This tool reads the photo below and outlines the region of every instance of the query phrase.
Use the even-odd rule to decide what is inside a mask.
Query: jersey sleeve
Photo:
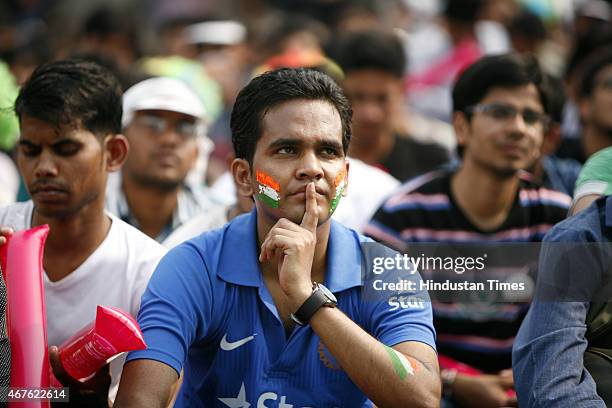
[[[379,341],[388,346],[392,346],[407,341],[416,341],[424,343],[430,346],[435,350],[435,331],[433,323],[431,303],[426,291],[420,291],[416,293],[392,295],[385,301],[374,302],[368,305],[371,326],[370,331]]]
[[[148,348],[128,354],[127,360],[148,359],[159,361],[170,366],[180,373],[191,345],[206,337],[212,316],[212,284],[208,268],[200,251],[191,240],[175,248],[163,257],[156,269],[143,295],[140,310],[138,314],[138,320]]]
[[[428,292],[421,285],[422,279],[415,266],[411,262],[408,268],[395,267],[383,271],[376,268],[382,264],[376,260],[394,260],[400,254],[377,243],[362,243],[362,249],[366,268],[363,272],[364,277],[361,300],[362,304],[361,313],[366,330],[384,344],[391,346],[407,341],[417,341],[430,345],[435,351],[435,330],[433,324],[432,306]],[[401,282],[402,286],[384,286],[390,283],[396,284]]]

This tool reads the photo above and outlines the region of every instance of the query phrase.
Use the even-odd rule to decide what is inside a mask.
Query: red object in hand
[[[89,379],[113,357],[122,352],[145,349],[146,345],[138,324],[129,314],[117,308],[111,307],[97,306],[96,320],[82,329],[68,340],[59,348],[60,360],[63,367],[70,376],[79,381],[85,381]]]
[[[10,387],[21,388],[36,388],[49,387],[49,362],[47,344],[45,299],[44,293],[42,260],[44,244],[49,230],[47,224],[32,229],[15,232],[7,237],[7,241],[0,249],[0,262],[7,291],[7,329],[11,347],[11,365]],[[9,407],[23,407],[34,408],[49,407],[49,401],[9,403]]]
[[[475,368],[451,358],[441,354],[438,355],[440,369],[451,369],[456,370],[457,373],[468,376],[476,376],[483,375],[483,372]],[[513,389],[509,389],[505,392],[508,397],[515,398],[516,396],[516,391]]]

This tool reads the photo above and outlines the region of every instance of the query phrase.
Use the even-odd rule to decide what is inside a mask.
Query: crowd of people
[[[45,224],[51,226],[42,257],[49,353],[55,377],[71,390],[70,401],[56,406],[99,407],[261,407],[417,407],[604,407],[612,403],[612,323],[611,294],[612,167],[612,1],[459,0],[431,1],[342,0],[293,2],[281,0],[80,2],[71,0],[14,1],[0,4],[0,247],[16,232]],[[120,356],[85,383],[72,380],[59,362],[58,347],[94,318],[97,304],[118,307],[137,319],[148,348]],[[9,386],[11,363],[4,280],[0,278],[0,386]],[[455,266],[430,267],[428,251]],[[405,274],[401,256],[412,256],[412,273]],[[483,267],[464,263],[475,252]]]

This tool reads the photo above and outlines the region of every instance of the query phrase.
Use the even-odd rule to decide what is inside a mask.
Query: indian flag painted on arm
[[[415,371],[415,367],[411,363],[405,355],[399,352],[392,348],[385,345],[385,347],[388,353],[395,371],[397,373],[401,380],[403,380],[409,375],[414,375]]]

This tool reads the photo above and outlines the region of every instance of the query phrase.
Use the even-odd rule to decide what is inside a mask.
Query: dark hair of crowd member
[[[608,46],[597,50],[589,57],[585,60],[579,75],[579,84],[578,93],[580,98],[590,97],[598,82],[602,78],[598,78],[600,72],[607,67],[612,65],[612,47]]]
[[[21,89],[15,103],[15,111],[20,121],[24,115],[52,124],[58,128],[62,126],[81,127],[95,134],[100,138],[109,134],[117,134],[121,132],[122,103],[122,91],[117,79],[109,70],[93,62],[75,59],[70,59],[46,63],[37,67]]]
[[[534,84],[537,89],[545,113],[550,113],[550,109],[545,78],[535,58],[528,56],[521,56],[517,54],[505,54],[501,55],[487,56],[480,59],[470,66],[460,74],[452,90],[453,112],[464,112],[469,120],[471,116],[465,112],[468,107],[476,105],[494,88],[510,88]]]
[[[548,114],[553,123],[561,124],[563,112],[567,97],[565,91],[563,81],[558,77],[544,73],[549,109]]]
[[[348,34],[339,40],[333,47],[332,52],[332,56],[340,66],[346,74],[356,70],[370,69],[382,71],[398,78],[403,78],[407,63],[406,55],[402,44],[398,36],[391,31],[375,30],[375,29],[370,30],[358,31]]]
[[[479,17],[484,1],[482,0],[447,0],[443,8],[442,13],[445,18],[458,22],[467,23],[475,23]]]
[[[246,159],[251,165],[256,145],[262,134],[262,122],[263,118],[269,110],[285,102],[302,99],[309,100],[321,100],[329,102],[338,111],[342,124],[342,141],[344,153],[346,154],[351,136],[351,124],[352,110],[346,97],[337,83],[327,75],[314,69],[296,68],[285,68],[267,72],[253,79],[238,95],[231,114],[230,124],[234,149],[236,158]]]

